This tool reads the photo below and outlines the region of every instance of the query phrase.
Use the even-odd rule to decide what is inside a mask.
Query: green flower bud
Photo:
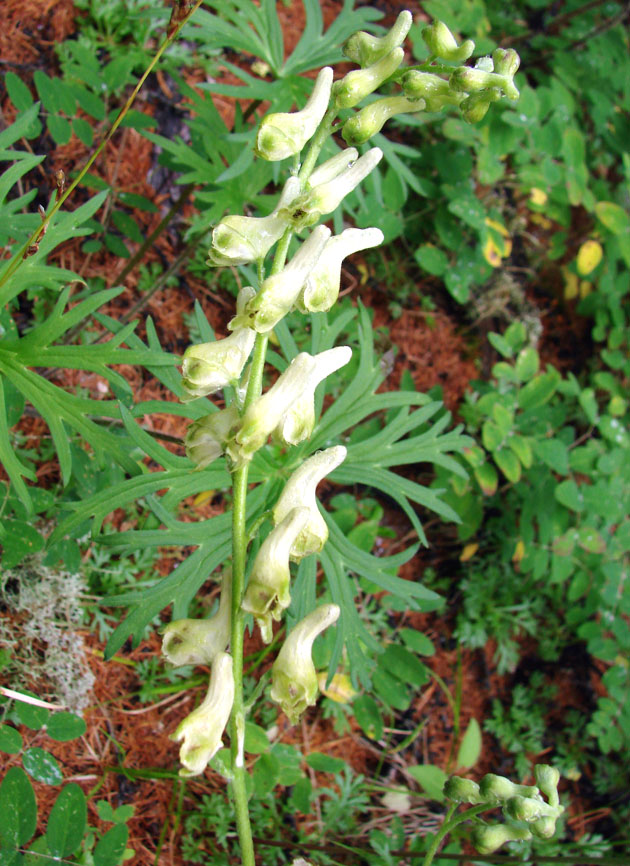
[[[557,817],[545,816],[529,824],[529,827],[533,835],[539,838],[546,839],[552,838],[556,830]]]
[[[315,267],[331,232],[328,227],[321,225],[316,227],[289,263],[280,273],[271,275],[264,281],[258,294],[252,297],[232,321],[227,325],[230,329],[242,327],[252,328],[259,333],[268,333],[292,308],[301,292],[308,275]]]
[[[195,420],[189,427],[184,440],[187,457],[195,463],[198,470],[204,469],[221,456],[225,452],[226,443],[239,424],[241,418],[235,405]]]
[[[376,228],[360,229],[350,228],[328,240],[315,267],[307,277],[306,284],[297,302],[297,307],[303,312],[316,312],[329,310],[337,300],[340,291],[341,267],[344,258],[360,250],[380,244],[384,238],[382,232]]]
[[[456,776],[451,776],[445,783],[443,791],[444,795],[450,800],[457,803],[461,803],[478,804],[484,802],[480,795],[479,785],[472,780]]]
[[[311,174],[307,182],[307,189],[311,189],[319,185],[327,183],[335,179],[340,175],[348,168],[358,160],[358,151],[354,148],[345,148],[339,152],[334,156],[318,166]]]
[[[362,109],[345,123],[342,130],[342,136],[348,144],[359,145],[364,143],[381,130],[384,124],[393,116],[404,113],[414,113],[423,110],[426,104],[424,99],[411,100],[403,96],[393,96],[379,99]]]
[[[207,263],[212,266],[232,266],[244,264],[262,259],[283,234],[287,226],[286,216],[282,216],[281,212],[290,205],[300,191],[300,180],[296,177],[292,177],[287,180],[275,210],[266,217],[227,216],[213,229],[211,246]]]
[[[224,652],[229,642],[232,587],[231,575],[227,574],[223,578],[218,611],[209,619],[182,619],[169,623],[163,631],[162,653],[170,663],[176,666],[210,664],[218,654]]]
[[[317,608],[296,625],[286,639],[272,667],[272,685],[270,693],[271,698],[280,705],[292,724],[296,723],[306,708],[315,704],[318,691],[317,675],[311,656],[313,642],[317,636],[338,619],[341,610],[336,604],[326,604]]]
[[[247,588],[242,603],[242,610],[253,614],[260,628],[263,641],[267,644],[272,640],[272,620],[279,621],[284,610],[289,606],[291,599],[289,590],[290,580],[289,556],[292,546],[309,519],[309,510],[305,508],[294,508],[277,527],[272,530],[261,546],[255,559]]]
[[[473,41],[469,39],[458,46],[455,38],[453,34],[444,22],[437,20],[429,27],[422,30],[422,36],[429,49],[433,55],[442,59],[453,62],[463,62],[471,56],[474,50],[475,45]]]
[[[453,90],[468,93],[496,89],[502,92],[510,99],[514,100],[519,98],[519,92],[515,86],[511,77],[491,72],[484,71],[479,68],[473,68],[465,66],[460,66],[454,70],[449,79],[450,86]]]
[[[493,825],[477,825],[472,829],[470,841],[479,854],[490,854],[494,852],[507,842],[514,841],[519,841],[531,839],[532,834],[528,829],[506,824],[497,824]]]
[[[494,69],[496,73],[507,76],[511,78],[516,74],[520,65],[520,57],[514,49],[506,49],[498,48],[493,52],[492,57],[494,64]]]
[[[535,821],[542,817],[557,817],[557,810],[545,803],[537,792],[537,797],[531,797],[518,795],[510,798],[504,803],[503,810],[506,817],[515,821],[520,821],[528,823]]]
[[[188,348],[184,354],[182,364],[182,385],[187,394],[181,401],[186,402],[217,392],[239,378],[254,345],[256,332],[247,327],[241,327],[229,336],[211,343],[195,345]],[[255,290],[250,287],[244,287],[239,294],[237,302],[237,318],[255,296]]]
[[[447,105],[458,105],[464,97],[463,95],[452,91],[447,80],[443,79],[436,75],[416,70],[411,70],[402,77],[402,86],[404,95],[409,99],[416,100],[423,98],[426,103],[426,111],[439,111]]]
[[[256,146],[256,154],[269,161],[277,161],[298,154],[317,129],[328,107],[333,77],[332,67],[324,67],[319,72],[311,96],[303,109],[292,113],[277,113],[265,116],[258,131]]]
[[[383,155],[381,150],[376,147],[371,149],[350,166],[330,180],[312,187],[296,200],[289,210],[293,226],[297,230],[313,224],[319,220],[322,215],[330,213],[335,210],[342,201],[375,167],[380,161]]]
[[[402,48],[395,48],[376,63],[363,69],[351,71],[345,77],[334,84],[332,90],[335,105],[339,108],[350,108],[355,106],[365,97],[379,88],[399,67],[404,57],[404,52]]]
[[[491,103],[498,100],[501,97],[499,91],[493,89],[488,91],[484,91],[480,93],[473,93],[461,102],[459,107],[465,120],[469,123],[476,123],[482,120],[486,114]]]
[[[274,524],[278,524],[295,508],[300,507],[307,508],[309,512],[309,519],[296,538],[290,552],[290,558],[297,563],[306,556],[322,550],[328,537],[328,527],[317,506],[316,488],[320,481],[340,465],[346,457],[347,451],[344,446],[337,446],[316,453],[302,464],[289,478],[273,510]]]
[[[384,37],[376,37],[364,31],[355,32],[346,42],[342,48],[344,55],[363,67],[372,65],[388,54],[395,48],[402,45],[413,22],[412,13],[406,10],[400,13],[394,25]]]
[[[538,789],[534,786],[527,786],[514,783],[505,777],[492,774],[488,774],[480,781],[480,793],[483,800],[496,803],[506,801],[511,798],[516,796],[529,797],[534,797],[538,795]]]
[[[231,655],[221,652],[213,660],[208,692],[202,704],[182,721],[170,738],[177,742],[183,741],[180,750],[180,760],[183,765],[179,776],[187,777],[201,774],[211,759],[222,746],[222,736],[230,715],[234,698],[234,681]]]
[[[539,764],[534,767],[534,776],[536,784],[541,792],[547,799],[550,805],[554,807],[559,807],[559,798],[557,789],[561,775],[557,769],[549,765]]]

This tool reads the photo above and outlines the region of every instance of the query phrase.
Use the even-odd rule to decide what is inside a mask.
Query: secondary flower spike
[[[183,720],[170,738],[177,742],[183,741],[180,750],[180,760],[183,765],[179,775],[185,777],[201,775],[211,759],[222,746],[222,736],[230,715],[234,699],[234,679],[231,655],[221,651],[213,661],[208,691],[203,703]]]
[[[292,177],[287,180],[277,205],[273,212],[266,217],[227,216],[219,222],[212,232],[212,242],[207,263],[212,266],[232,266],[244,264],[262,259],[283,234],[287,226],[287,220],[279,212],[288,207],[300,191],[300,182],[297,177]]]
[[[277,161],[298,154],[317,129],[328,107],[333,79],[333,71],[331,67],[324,67],[319,72],[310,98],[302,110],[292,113],[277,113],[265,116],[258,132],[256,144],[256,151],[259,156],[269,161]]]
[[[288,717],[292,724],[296,723],[306,708],[313,705],[316,701],[318,690],[317,674],[311,656],[314,639],[339,618],[340,608],[334,604],[325,604],[314,610],[294,627],[285,641],[272,667],[272,685],[270,693],[272,700],[279,704]]]
[[[413,22],[413,17],[410,11],[404,10],[399,15],[394,25],[384,37],[376,37],[364,31],[357,31],[347,40],[342,49],[345,56],[357,63],[362,67],[369,66],[377,62],[394,49],[402,45],[408,33]]]
[[[231,574],[225,573],[222,582],[220,600],[218,611],[209,619],[180,619],[168,624],[164,630],[162,648],[162,654],[175,666],[190,665],[211,664],[218,654],[225,651],[230,638],[230,622],[232,587]]]
[[[308,520],[294,541],[290,553],[290,558],[297,563],[306,556],[322,550],[328,537],[328,527],[317,506],[316,489],[321,480],[339,466],[346,457],[347,449],[342,446],[336,446],[316,453],[293,472],[286,484],[273,510],[273,522],[278,525],[295,507],[304,507],[308,509],[309,515]]]
[[[259,549],[242,603],[243,610],[253,614],[260,628],[263,641],[267,644],[272,640],[272,620],[279,621],[284,610],[289,606],[291,599],[289,588],[290,582],[289,556],[292,547],[309,518],[309,512],[307,508],[298,507],[291,510],[277,527],[272,530]]]
[[[345,230],[339,235],[329,238],[314,268],[307,277],[306,284],[297,302],[297,307],[303,312],[317,312],[330,310],[337,300],[340,290],[341,270],[343,259],[358,251],[381,244],[384,239],[383,233],[377,228],[358,229],[350,228]]]
[[[215,393],[239,378],[252,350],[256,336],[256,332],[247,327],[240,327],[227,337],[213,342],[190,346],[184,354],[182,364],[182,385],[188,395],[182,401],[188,402],[197,398]],[[237,317],[255,295],[255,289],[246,286],[240,292],[237,301]]]

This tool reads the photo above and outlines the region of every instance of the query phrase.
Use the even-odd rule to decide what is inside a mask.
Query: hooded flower
[[[372,65],[403,43],[413,22],[412,13],[406,10],[400,13],[394,25],[384,37],[376,37],[364,31],[355,32],[346,42],[343,47],[343,54],[363,67]]]
[[[242,603],[243,610],[253,614],[260,628],[263,641],[268,644],[272,638],[272,620],[279,621],[284,610],[289,606],[291,599],[289,590],[290,580],[289,554],[292,547],[309,518],[308,508],[294,508],[286,516],[280,524],[273,529],[262,544],[255,559],[247,588]]]
[[[471,843],[479,854],[491,854],[507,842],[526,840],[530,839],[532,834],[528,829],[506,824],[501,824],[485,825],[474,826],[471,835]]]
[[[204,469],[211,464],[224,453],[226,442],[239,423],[240,417],[235,405],[195,420],[188,428],[185,438],[186,456],[195,463],[198,470]]]
[[[328,528],[318,509],[316,497],[316,488],[320,481],[340,465],[346,457],[347,451],[344,446],[337,446],[316,453],[302,464],[291,476],[287,482],[273,510],[273,519],[275,524],[280,523],[295,507],[304,507],[308,509],[309,515],[308,520],[296,538],[290,552],[290,558],[294,561],[298,562],[307,555],[321,551],[328,537]]]
[[[358,151],[354,148],[345,148],[329,159],[319,165],[311,174],[307,182],[307,187],[311,189],[321,184],[327,183],[336,178],[354,163],[358,157]]]
[[[232,587],[231,575],[226,573],[223,578],[218,611],[209,619],[181,619],[167,624],[163,634],[162,653],[170,663],[177,666],[211,664],[217,655],[224,652],[230,639],[230,622]]]
[[[315,423],[314,410],[314,393],[317,386],[326,376],[348,363],[352,350],[348,347],[338,347],[314,356],[304,353],[299,353],[270,389],[251,405],[243,417],[241,426],[228,450],[233,460],[237,463],[250,459],[257,450],[261,448],[272,433],[276,433],[285,444],[296,444],[309,436]]]
[[[378,89],[399,67],[404,57],[404,50],[398,46],[373,65],[363,69],[353,70],[333,85],[332,91],[335,104],[338,108],[350,108],[356,105],[369,94]]]
[[[465,62],[472,54],[476,45],[469,38],[458,47],[455,37],[444,22],[437,20],[430,27],[426,28],[422,31],[422,36],[433,55],[442,59],[453,62]]]
[[[300,182],[297,177],[292,177],[287,180],[275,210],[266,217],[227,216],[219,222],[212,232],[212,242],[207,263],[212,266],[235,266],[263,259],[270,249],[282,236],[287,226],[287,219],[281,215],[281,211],[288,207],[300,191]]]
[[[256,146],[256,151],[259,156],[269,161],[277,161],[298,154],[317,129],[328,107],[333,77],[332,67],[324,67],[319,72],[311,96],[303,109],[292,113],[276,113],[265,116],[258,131]]]
[[[239,378],[251,352],[256,338],[256,332],[247,327],[240,327],[226,338],[209,343],[190,346],[184,354],[182,365],[182,385],[188,395],[182,401],[188,402],[197,398],[215,393]],[[240,292],[237,301],[237,317],[255,295],[255,289],[246,286]]]
[[[296,625],[286,639],[272,667],[272,685],[270,693],[271,698],[280,705],[292,724],[296,723],[306,708],[313,705],[316,701],[318,690],[317,674],[311,656],[314,639],[339,618],[340,608],[334,604],[324,604],[313,611]]]
[[[512,100],[518,99],[520,94],[513,82],[513,76],[500,74],[490,71],[484,71],[481,67],[473,68],[461,65],[454,70],[449,79],[449,85],[453,90],[468,93],[496,89]]]
[[[291,310],[303,287],[308,275],[314,268],[331,233],[330,229],[322,225],[314,229],[285,268],[277,274],[273,274],[264,281],[258,294],[251,297],[247,304],[237,311],[237,316],[227,325],[231,329],[247,328],[259,333],[268,333]]]
[[[383,242],[384,237],[382,232],[376,228],[360,229],[350,228],[345,230],[339,235],[332,237],[327,241],[314,269],[309,274],[303,291],[297,302],[298,308],[303,312],[316,312],[329,310],[337,300],[340,288],[341,268],[344,258],[360,250],[375,246]]]
[[[357,145],[365,143],[374,135],[379,132],[385,123],[392,117],[399,114],[419,112],[425,108],[426,104],[424,99],[411,100],[404,96],[399,95],[376,100],[359,111],[344,124],[341,135],[348,144]]]
[[[229,654],[220,651],[213,661],[208,691],[203,703],[183,720],[170,738],[177,742],[183,741],[180,750],[180,760],[183,765],[179,776],[187,777],[201,774],[211,759],[222,746],[222,736],[230,715],[234,698],[234,683],[232,659]]]

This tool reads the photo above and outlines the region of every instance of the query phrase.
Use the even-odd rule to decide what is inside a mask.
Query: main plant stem
[[[458,804],[454,803],[449,808],[446,814],[442,825],[435,835],[428,850],[424,860],[421,866],[430,866],[444,839],[456,826],[476,815],[488,810],[489,807],[487,803],[475,806],[461,813],[454,815]]]

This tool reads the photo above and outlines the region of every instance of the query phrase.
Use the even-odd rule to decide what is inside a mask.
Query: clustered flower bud
[[[454,62],[463,62],[471,56],[474,50],[475,44],[471,39],[464,41],[459,47],[453,34],[444,22],[440,21],[435,21],[430,27],[426,28],[422,31],[422,36],[429,49],[435,57]]]
[[[353,34],[346,42],[343,47],[343,52],[345,56],[357,63],[362,67],[369,66],[376,63],[394,49],[402,45],[408,33],[413,22],[412,13],[405,9],[399,15],[394,25],[384,37],[376,37],[364,31],[359,31]]]
[[[232,589],[231,575],[226,572],[222,581],[219,608],[212,618],[204,619],[181,619],[172,622],[165,627],[163,634],[162,653],[170,663],[177,666],[190,665],[211,664],[217,655],[225,651],[230,639],[230,620]]]
[[[448,105],[459,105],[464,98],[464,94],[452,90],[448,81],[434,74],[415,70],[411,70],[402,77],[402,86],[404,95],[411,100],[424,99],[427,111],[436,112],[441,110]]]
[[[313,611],[296,625],[285,641],[272,667],[272,685],[270,693],[272,700],[279,704],[291,722],[295,724],[305,709],[315,703],[318,691],[318,683],[317,674],[311,656],[314,639],[339,618],[340,608],[334,604],[324,604]]]
[[[360,101],[379,87],[398,69],[404,57],[404,50],[398,46],[373,65],[363,69],[351,71],[342,79],[334,84],[332,89],[335,105],[339,108],[348,108],[356,106]]]
[[[424,109],[426,104],[424,99],[409,99],[405,96],[399,95],[377,100],[362,109],[345,123],[342,130],[342,136],[347,143],[353,145],[359,145],[364,143],[381,130],[383,126],[391,117],[405,113],[415,113]]]

